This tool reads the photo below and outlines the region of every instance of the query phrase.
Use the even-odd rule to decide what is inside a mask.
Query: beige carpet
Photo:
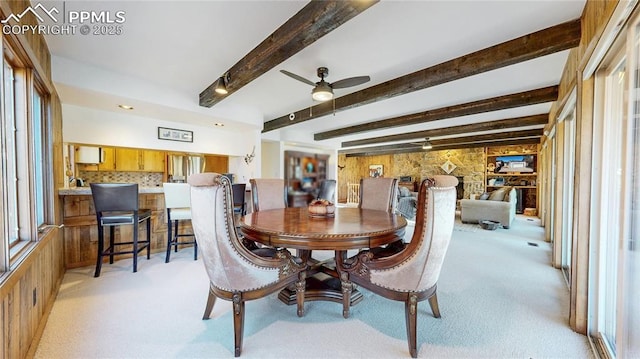
[[[542,240],[543,233],[538,221],[519,216],[511,229],[464,231],[455,231],[438,286],[442,319],[433,318],[426,302],[421,302],[418,323],[418,356],[424,358],[593,358],[586,336],[574,333],[568,326],[568,292],[560,272],[549,265],[551,247]],[[151,260],[141,259],[138,273],[131,273],[131,260],[103,266],[102,277],[92,278],[93,266],[68,271],[35,355],[42,358],[233,358],[233,336],[231,307],[229,302],[219,300],[215,305],[213,318],[207,321],[200,320],[206,301],[208,281],[201,260],[193,261],[191,248],[181,251],[166,265],[161,254],[154,255]],[[350,319],[341,318],[341,305],[330,302],[307,302],[305,318],[297,318],[294,306],[283,305],[275,295],[247,303],[243,358],[408,358],[403,303],[386,300],[364,290],[364,301],[353,307]]]

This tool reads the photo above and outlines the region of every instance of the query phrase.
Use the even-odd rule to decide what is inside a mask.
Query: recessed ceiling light
[[[118,107],[119,107],[126,110],[133,110],[134,108],[134,107],[129,105],[119,104]]]
[[[225,125],[222,123],[215,123],[214,125],[218,127],[222,127]]]

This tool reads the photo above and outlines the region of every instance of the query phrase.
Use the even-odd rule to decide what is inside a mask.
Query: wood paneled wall
[[[49,229],[30,249],[29,253],[8,273],[0,277],[0,316],[2,323],[2,338],[0,342],[0,358],[24,358],[32,355],[54,301],[64,273],[63,238],[62,229]],[[50,94],[52,131],[49,140],[52,148],[53,176],[52,189],[63,187],[64,181],[62,154],[62,115],[60,102],[51,81],[50,53],[42,36],[31,34],[12,36],[0,35],[3,43],[8,43],[26,59],[27,65],[41,81]],[[9,13],[19,13],[32,4],[28,0],[0,1],[0,16],[4,19]],[[53,192],[52,199],[54,211],[52,221],[57,224],[62,222],[60,198]],[[25,17],[21,21],[35,24],[36,20]]]

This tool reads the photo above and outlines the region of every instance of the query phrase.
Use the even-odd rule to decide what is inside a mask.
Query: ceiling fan
[[[433,146],[429,140],[429,138],[427,137],[424,142],[416,143],[417,142],[412,142],[409,144],[417,145],[421,146],[423,150],[429,150],[433,148]]]
[[[328,76],[329,72],[328,67],[319,67],[317,70],[317,76],[320,77],[320,81],[315,83],[305,78],[285,70],[280,70],[281,73],[314,87],[312,91],[312,98],[317,101],[326,101],[333,98],[333,89],[337,89],[356,86],[370,81],[370,76],[365,76],[351,77],[336,81],[332,83],[326,82],[324,78]]]

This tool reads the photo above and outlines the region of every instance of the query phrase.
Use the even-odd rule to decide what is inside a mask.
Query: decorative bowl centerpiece
[[[335,205],[331,202],[325,199],[316,199],[311,202],[308,207],[309,216],[314,217],[333,217],[335,214]]]

